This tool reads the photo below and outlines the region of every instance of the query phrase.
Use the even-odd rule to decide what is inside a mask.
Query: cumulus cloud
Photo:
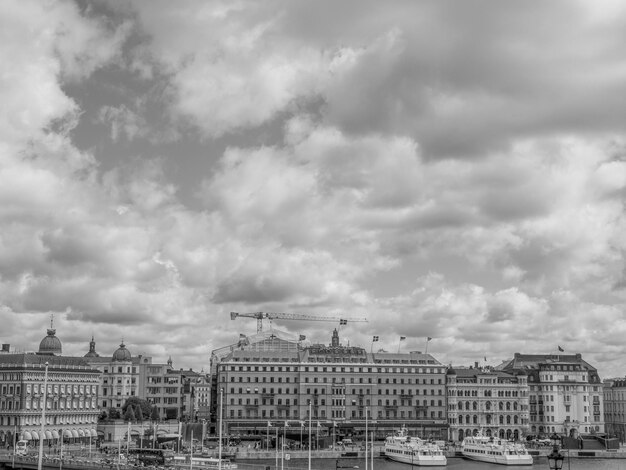
[[[351,344],[369,346],[372,333],[381,335],[380,347],[393,350],[400,335],[408,337],[403,347],[424,350],[426,337],[434,338],[428,349],[446,363],[510,357],[513,352],[547,352],[557,330],[561,346],[581,352],[619,374],[621,343],[620,313],[626,301],[624,284],[626,164],[622,123],[624,11],[615,3],[609,16],[599,8],[574,2],[494,4],[486,16],[474,4],[346,2],[340,4],[278,1],[265,4],[231,2],[134,4],[8,3],[1,21],[4,40],[0,122],[0,304],[8,341],[36,345],[45,332],[48,312],[55,313],[66,350],[80,354],[94,332],[101,352],[113,353],[127,327],[134,333],[124,339],[133,353],[151,354],[201,369],[211,348],[221,347],[236,330],[251,331],[255,326],[227,323],[229,311],[294,311],[369,317],[368,324],[350,324],[340,332]],[[329,326],[275,322],[280,327],[325,342]]]

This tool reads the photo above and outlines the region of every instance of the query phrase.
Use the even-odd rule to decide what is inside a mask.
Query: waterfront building
[[[581,433],[604,433],[603,400],[603,388],[596,369],[584,360],[580,354],[525,354],[515,353],[514,358],[501,366],[501,370],[514,372],[523,371],[528,375],[530,419],[530,433],[543,436],[548,436],[554,433],[575,437]]]
[[[471,367],[450,367],[446,373],[449,434],[449,440],[462,441],[464,437],[474,435],[481,431],[488,436],[518,440],[527,435],[529,428],[529,392],[526,374],[522,371],[515,373],[498,370],[488,366],[481,367],[476,363]]]
[[[614,378],[604,380],[603,385],[605,431],[611,436],[615,436],[622,443],[626,442],[626,378]]]
[[[41,343],[38,353],[10,353],[0,354],[0,443],[12,445],[14,439],[23,439],[31,441],[38,441],[42,438],[48,444],[57,443],[61,436],[71,440],[96,438],[96,427],[99,415],[98,398],[99,371],[81,359],[61,356],[62,348],[60,340],[55,336],[56,331],[51,327]],[[41,436],[42,410],[45,405],[45,433]],[[48,362],[47,387],[44,387],[46,362]],[[46,397],[44,402],[44,388]]]
[[[83,359],[101,372],[101,379],[99,383],[99,405],[104,411],[112,408],[120,411],[125,401],[132,396],[138,396],[138,364],[143,358],[140,356],[134,359],[122,340],[119,348],[114,352],[112,356],[102,356],[96,352],[94,339],[93,336],[90,342],[89,352],[84,355]]]
[[[209,374],[204,374],[202,370],[200,376],[200,380],[195,385],[194,400],[197,420],[209,422],[211,418],[211,378]]]
[[[238,343],[212,352],[212,367],[216,380],[212,395],[217,403],[221,388],[223,406],[222,413],[225,432],[264,434],[268,431],[268,422],[279,427],[287,424],[298,433],[303,426],[308,428],[309,404],[314,429],[328,435],[364,435],[367,416],[369,429],[381,438],[405,425],[412,434],[440,439],[447,437],[445,367],[431,355],[416,351],[408,353],[369,352],[358,346],[340,345],[338,331],[334,330],[330,345],[316,344],[305,346],[301,340],[290,339],[286,334],[274,331],[260,333],[253,337],[241,338]]]
[[[153,357],[141,355],[133,356],[123,341],[112,356],[102,356],[96,352],[93,336],[89,347],[89,351],[83,359],[101,371],[100,394],[100,407],[105,410],[112,408],[121,410],[127,399],[131,397],[136,397],[147,400],[156,408],[159,419],[178,419],[183,417],[183,395],[181,371],[174,371],[171,358],[164,364],[153,363]]]

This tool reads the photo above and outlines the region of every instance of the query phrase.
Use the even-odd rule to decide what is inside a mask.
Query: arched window
[[[472,407],[472,408],[475,412],[478,408],[478,406],[477,402],[473,402]]]
[[[459,424],[463,424],[463,415],[459,415]]]
[[[491,408],[491,402],[487,401],[485,405],[485,408],[488,412]]]
[[[515,415],[513,420],[514,424],[518,424],[518,417],[519,416]]]
[[[478,424],[478,417],[477,415],[473,415],[473,424]]]
[[[503,402],[499,402],[499,410],[502,411],[503,411],[504,407]]]
[[[499,417],[499,424],[504,424],[504,418],[501,414]]]
[[[509,411],[511,410],[511,404],[510,402],[506,402],[506,410]]]
[[[511,416],[509,415],[507,415],[506,419],[506,423],[509,424],[511,424]]]
[[[513,402],[513,410],[517,410],[518,409],[518,405],[517,402]]]

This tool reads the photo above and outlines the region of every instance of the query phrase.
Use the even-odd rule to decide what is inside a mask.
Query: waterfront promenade
[[[62,461],[59,455],[54,454],[50,455],[44,453],[43,467],[47,469],[67,469],[71,470],[88,469],[108,469],[130,470],[138,467],[125,464],[124,454],[118,463],[117,452],[107,455],[93,453],[91,457],[83,451],[71,451],[63,455]],[[278,468],[287,468],[295,462],[306,462],[308,458],[308,450],[291,450],[277,453],[275,449],[269,451],[248,449],[244,445],[237,448],[229,448],[232,459],[240,463],[240,469],[262,467],[273,467],[272,463],[279,461]],[[327,461],[333,463],[322,467],[334,467],[338,461],[365,460],[365,449],[354,446],[345,448],[311,451],[311,458],[316,461]],[[3,450],[0,454],[0,469],[36,469],[38,464],[38,454],[33,452],[23,457],[14,457],[9,451]],[[605,460],[626,459],[626,448],[621,448],[615,451],[573,451],[562,450],[563,454],[574,460]],[[551,452],[551,446],[528,450],[536,461],[544,461],[547,454]],[[444,451],[449,459],[462,459],[459,447],[451,446]],[[385,462],[383,447],[376,445],[374,451],[374,461]],[[368,449],[368,457],[371,455]]]

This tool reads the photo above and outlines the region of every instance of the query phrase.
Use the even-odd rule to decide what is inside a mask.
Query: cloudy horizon
[[[210,352],[257,331],[254,318],[230,319],[229,312],[274,312],[368,318],[367,324],[273,320],[273,328],[328,344],[333,328],[340,328],[341,341],[370,349],[372,335],[380,336],[376,347],[395,352],[403,335],[402,351],[425,349],[444,364],[467,365],[485,359],[493,366],[520,353],[579,353],[605,377],[625,376],[626,235],[626,50],[626,8],[621,2],[541,1],[276,1],[14,1],[4,2],[1,9],[0,210],[0,341],[22,350],[36,350],[50,323],[51,313],[66,355],[84,355],[93,334],[100,355],[111,355],[123,340],[133,355],[144,354],[164,363],[171,355],[176,368],[208,369]]]

